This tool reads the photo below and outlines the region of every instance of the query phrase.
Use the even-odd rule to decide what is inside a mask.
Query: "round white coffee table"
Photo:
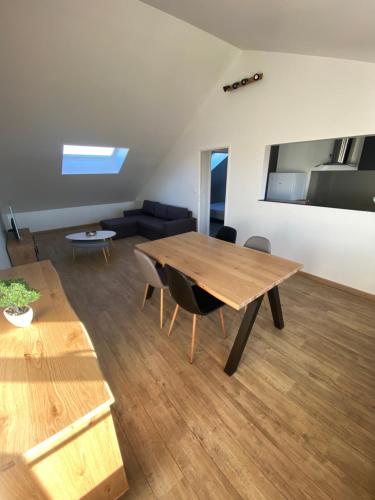
[[[109,241],[116,235],[116,231],[108,231],[100,230],[95,232],[95,234],[89,235],[84,232],[72,233],[65,236],[65,238],[71,241],[72,248],[73,254],[73,260],[75,260],[75,250],[80,248],[87,249],[101,249],[106,262],[108,262],[108,257],[110,256],[109,247]]]
[[[73,241],[92,241],[105,240],[113,238],[116,234],[116,232],[114,231],[101,230],[94,232],[97,234],[90,236],[89,236],[84,232],[72,233],[65,236],[65,238],[70,240]]]

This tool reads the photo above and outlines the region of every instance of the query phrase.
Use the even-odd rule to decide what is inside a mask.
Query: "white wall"
[[[15,213],[15,217],[20,228],[25,227],[29,228],[32,232],[82,225],[98,222],[103,219],[121,217],[123,210],[134,208],[138,206],[138,202],[124,202],[119,203],[99,205],[95,205],[57,209],[29,212]]]
[[[42,210],[119,202],[133,199],[185,127],[220,74],[227,66],[238,49],[215,37],[137,0],[64,0],[58,3],[44,0],[1,1],[0,59],[1,63],[0,120],[0,163],[3,175],[0,184],[0,199],[11,202],[19,211]],[[130,147],[125,164],[118,175],[61,175],[62,149],[64,144]]]
[[[272,240],[273,253],[302,262],[307,272],[375,294],[375,214],[373,213],[257,201],[264,197],[267,164],[266,145],[298,141],[375,133],[375,64],[288,54],[245,51],[237,56],[206,100],[139,196],[189,207],[198,215],[199,209],[199,171],[200,151],[230,145],[230,157],[228,165],[227,213],[226,223],[238,228],[238,243],[243,243],[251,234],[263,234]],[[231,93],[223,93],[221,86],[257,71],[264,71],[263,80]]]

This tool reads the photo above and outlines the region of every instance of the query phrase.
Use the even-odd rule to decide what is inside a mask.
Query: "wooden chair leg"
[[[172,317],[172,318],[170,326],[168,333],[168,336],[170,336],[176,319],[179,310],[179,306],[177,303]]]
[[[192,328],[192,337],[191,348],[190,359],[190,363],[193,363],[195,350],[196,329],[196,327],[197,315],[195,314],[193,315]]]
[[[147,283],[146,282],[145,287],[144,293],[141,309],[143,309],[144,308],[147,297],[148,290],[149,288],[149,284]]]
[[[108,263],[107,255],[105,250],[106,249],[102,248],[102,252],[104,256],[106,263]]]
[[[225,326],[224,316],[223,312],[223,308],[220,308],[219,310],[219,314],[220,318],[221,326],[224,337],[225,339],[227,336],[227,334]]]
[[[164,289],[162,288],[160,288],[160,329],[164,328],[163,327],[163,318],[164,300]]]

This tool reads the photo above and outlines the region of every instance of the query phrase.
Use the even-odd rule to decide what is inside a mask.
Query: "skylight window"
[[[125,148],[91,146],[71,145],[64,145],[63,149],[62,170],[62,175],[97,174],[118,174],[120,171],[127,157],[129,149]]]
[[[211,155],[211,170],[214,170],[224,159],[228,158],[228,153],[224,152],[213,152]]]
[[[116,148],[112,147],[108,147],[88,146],[68,145],[64,145],[63,150],[63,155],[73,155],[96,156],[111,156]]]

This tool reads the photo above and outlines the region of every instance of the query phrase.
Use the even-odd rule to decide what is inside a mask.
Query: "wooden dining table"
[[[268,295],[272,313],[274,325],[279,329],[284,328],[284,322],[278,287],[284,281],[301,269],[302,265],[296,262],[227,242],[196,232],[188,232],[183,234],[143,243],[136,245],[138,249],[163,265],[167,264],[185,274],[199,286],[229,306],[237,310],[245,308],[245,312],[226,364],[224,370],[229,375],[235,373],[245,348],[264,296]],[[148,299],[152,294],[152,288],[149,286]]]

